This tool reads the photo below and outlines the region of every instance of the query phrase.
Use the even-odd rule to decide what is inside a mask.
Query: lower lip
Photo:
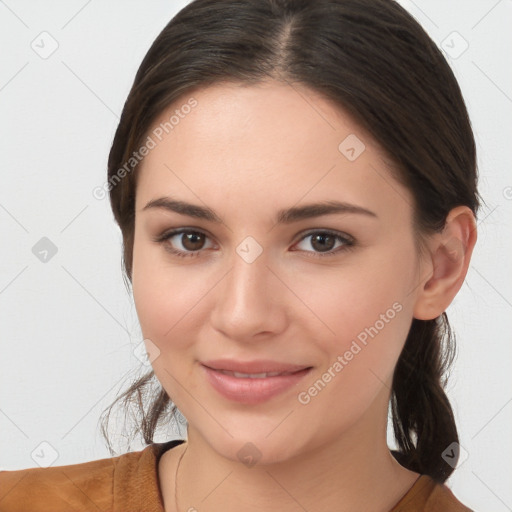
[[[214,389],[226,398],[240,403],[249,404],[257,404],[262,403],[282,393],[292,387],[295,386],[310,372],[311,368],[304,369],[292,374],[263,378],[240,378],[225,374],[202,365],[208,380]]]

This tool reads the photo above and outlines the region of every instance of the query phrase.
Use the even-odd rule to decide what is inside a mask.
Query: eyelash
[[[325,257],[337,255],[339,253],[351,250],[355,247],[356,244],[354,239],[350,236],[326,229],[327,230],[319,230],[309,231],[303,234],[301,238],[295,243],[299,243],[310,236],[320,234],[332,236],[337,240],[342,242],[344,245],[328,252],[302,251],[303,252],[311,253],[315,257]],[[186,233],[199,234],[209,238],[207,234],[199,230],[187,228],[181,228],[166,232],[161,235],[154,238],[155,242],[163,244],[176,235]],[[202,249],[195,251],[181,251],[167,245],[165,248],[170,253],[179,257],[197,257],[204,250]]]

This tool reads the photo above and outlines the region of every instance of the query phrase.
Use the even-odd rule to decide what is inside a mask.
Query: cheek
[[[400,260],[395,253],[385,259],[393,263],[384,268],[379,260],[358,265],[340,273],[339,276],[326,276],[323,286],[309,287],[309,296],[320,318],[324,319],[331,331],[332,345],[342,344],[341,348],[355,338],[363,342],[378,331],[379,339],[395,338],[393,333],[400,334],[407,330],[412,318],[412,307],[413,297],[411,293],[414,270],[410,260]]]
[[[133,294],[138,317],[144,336],[151,339],[162,340],[184,314],[183,310],[183,301],[179,301],[176,297],[183,298],[183,293],[187,294],[187,288],[183,289],[179,282],[180,272],[165,270],[162,259],[156,257],[158,252],[147,243],[138,240],[136,235],[134,245],[132,283]]]
[[[348,271],[342,272],[336,280],[333,275],[322,287],[318,286],[310,294],[315,310],[329,328],[317,343],[326,357],[319,372],[329,372],[337,377],[325,376],[333,393],[324,393],[324,400],[333,400],[331,406],[335,409],[348,407],[348,403],[356,409],[370,403],[385,383],[391,386],[391,378],[411,324],[413,312],[413,295],[411,291],[415,269],[414,263],[406,251],[394,250],[391,245],[388,250],[380,253],[377,257],[360,262]],[[336,399],[344,395],[345,405],[341,405]]]
[[[298,390],[298,402],[304,405],[309,417],[322,418],[322,424],[332,425],[334,435],[340,427],[340,422],[347,426],[358,419],[383,392],[390,391],[392,375],[409,330],[412,318],[411,300],[407,300],[407,279],[405,273],[400,280],[396,273],[371,272],[365,267],[367,271],[360,274],[354,271],[337,286],[330,286],[329,293],[324,292],[313,297],[320,316],[334,333],[328,333],[317,339],[317,346],[324,355],[322,363],[311,380]]]
[[[195,269],[192,274],[191,267],[185,264],[181,269],[178,265],[170,265],[160,249],[153,247],[149,244],[137,243],[137,238],[134,247],[132,283],[133,294],[138,318],[144,337],[150,339],[157,344],[162,352],[171,349],[182,349],[191,344],[199,324],[196,313],[201,310],[201,302],[212,285],[208,285],[212,278],[207,269],[201,270]]]
[[[158,356],[151,363],[156,377],[176,405],[183,411],[187,410],[187,393],[183,394],[181,382],[189,382],[190,367],[182,363],[193,358],[194,341],[199,324],[193,310],[205,292],[204,283],[200,286],[200,280],[191,280],[185,269],[180,269],[167,265],[159,252],[150,247],[136,242],[134,248],[132,287],[136,310],[144,339],[149,339],[159,350]]]

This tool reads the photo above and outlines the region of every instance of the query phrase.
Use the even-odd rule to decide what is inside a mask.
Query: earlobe
[[[414,309],[414,318],[422,320],[430,320],[438,317],[446,310],[463,284],[469,265],[472,253],[477,237],[476,221],[472,211],[467,206],[458,206],[449,212],[443,231],[433,236],[429,242],[429,247],[431,271],[429,275],[425,277],[421,284]]]

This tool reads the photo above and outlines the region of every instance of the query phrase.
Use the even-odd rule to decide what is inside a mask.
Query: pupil
[[[333,243],[334,239],[332,236],[328,235],[319,234],[314,237],[312,243],[315,248],[315,249],[319,249],[321,251],[328,251],[333,248]],[[316,241],[320,241],[320,245],[319,247],[315,247],[315,242],[318,242]],[[326,239],[331,241],[331,243],[326,243]]]
[[[182,242],[184,247],[189,250],[196,250],[201,248],[201,236],[203,235],[196,233],[190,233],[184,235],[184,239]]]

